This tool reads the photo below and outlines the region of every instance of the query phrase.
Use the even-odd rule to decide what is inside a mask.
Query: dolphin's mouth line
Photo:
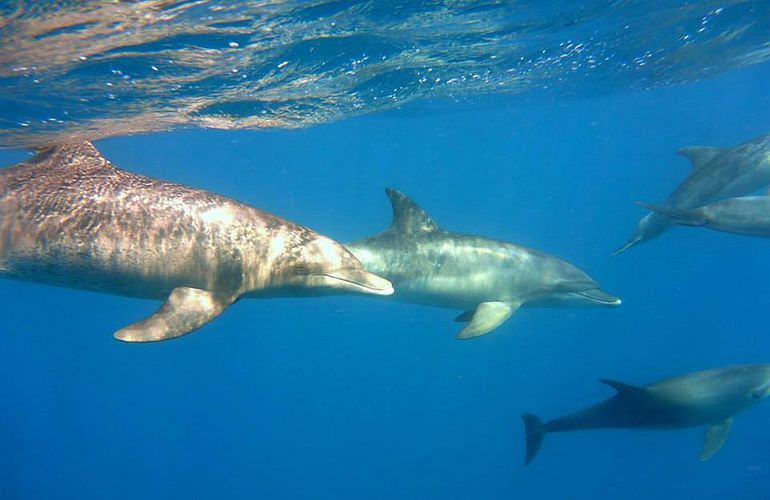
[[[633,237],[630,239],[620,247],[615,250],[612,254],[612,256],[616,256],[626,251],[634,246],[640,242],[641,238],[639,237]]]
[[[393,293],[393,289],[392,285],[388,287],[376,287],[342,277],[330,274],[320,273],[316,273],[311,276],[325,277],[341,282],[346,283],[359,288],[370,291],[374,293],[385,295],[389,295]]]
[[[592,301],[603,304],[612,305],[620,305],[622,302],[620,298],[611,295],[597,288],[588,290],[570,292]]]

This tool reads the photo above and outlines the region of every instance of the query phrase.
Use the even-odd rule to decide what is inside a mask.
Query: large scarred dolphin
[[[702,147],[698,146],[679,149],[677,153],[689,159],[692,164],[692,172],[660,206],[664,208],[679,211],[693,209],[722,199],[751,194],[770,183],[770,135],[766,135],[731,148]],[[618,254],[634,246],[658,236],[676,224],[671,218],[661,212],[651,212],[640,220],[634,234],[613,254]]]
[[[48,147],[26,162],[0,171],[0,277],[24,280],[142,298],[165,299],[164,305],[152,316],[115,333],[117,339],[132,342],[157,341],[181,336],[205,325],[241,297],[308,293],[314,290],[388,295],[394,290],[388,281],[364,270],[354,256],[340,244],[309,229],[260,210],[216,194],[123,171],[106,160],[90,142]]]
[[[770,394],[770,364],[733,366],[708,370],[684,375],[643,386],[635,386],[611,380],[600,380],[616,390],[616,395],[605,401],[580,411],[543,423],[537,416],[530,414],[523,415],[526,431],[527,446],[525,464],[529,464],[535,457],[546,433],[611,428],[663,430],[707,426],[704,448],[699,458],[704,461],[712,457],[725,443],[732,425],[734,416]]]
[[[393,297],[402,301],[466,310],[456,320],[470,323],[459,333],[459,338],[466,339],[486,334],[504,322],[521,306],[578,305],[619,305],[621,300],[601,290],[593,279],[574,265],[539,251],[510,243],[478,236],[449,232],[442,229],[416,203],[399,191],[389,188],[386,192],[392,204],[393,218],[390,228],[379,234],[346,245],[369,271],[384,276],[392,282],[396,291]]]

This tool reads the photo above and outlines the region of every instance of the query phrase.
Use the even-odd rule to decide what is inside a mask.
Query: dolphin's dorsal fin
[[[687,147],[677,150],[678,154],[685,157],[691,161],[693,170],[697,170],[712,160],[715,156],[721,152],[721,148],[701,146],[693,146],[691,147]]]
[[[387,188],[386,193],[391,202],[393,211],[393,219],[391,225],[391,230],[402,233],[414,234],[423,233],[430,233],[439,229],[437,224],[433,221],[431,217],[410,198],[394,188]]]
[[[615,389],[620,396],[632,396],[639,395],[643,394],[646,390],[645,388],[628,384],[621,382],[609,379],[599,379],[599,383],[600,382],[609,386]]]
[[[52,144],[40,145],[33,148],[37,154],[44,153],[67,153],[91,156],[95,156],[100,154],[92,142],[88,141],[80,141],[82,142]]]
[[[89,140],[80,142],[55,144],[35,147],[35,156],[28,161],[35,163],[49,162],[49,168],[60,168],[71,169],[74,165],[85,166],[89,169],[100,169],[109,163]]]

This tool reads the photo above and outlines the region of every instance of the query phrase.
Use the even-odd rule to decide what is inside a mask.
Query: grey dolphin
[[[396,290],[393,298],[408,302],[468,310],[456,319],[469,324],[457,336],[464,339],[486,334],[504,322],[521,306],[580,305],[619,305],[621,300],[601,290],[593,279],[577,267],[540,251],[485,237],[449,232],[442,229],[414,201],[395,189],[388,188],[386,192],[392,204],[393,218],[390,228],[379,234],[346,245],[369,271],[384,276],[392,282]]]
[[[707,426],[704,447],[700,456],[701,462],[710,459],[725,443],[732,425],[734,416],[770,394],[770,364],[731,366],[692,373],[641,386],[636,386],[605,379],[599,380],[617,390],[615,396],[588,408],[544,423],[534,414],[523,414],[527,447],[525,465],[533,460],[540,448],[546,433],[613,428],[663,430]]]
[[[141,342],[162,340],[181,336],[205,325],[241,297],[258,296],[266,292],[290,294],[316,289],[332,292],[356,292],[385,295],[393,292],[390,282],[366,271],[344,246],[311,230],[255,208],[209,192],[129,173],[114,166],[89,142],[48,147],[28,161],[0,171],[0,277],[17,279],[141,298],[166,299],[161,308],[150,317],[120,330],[114,335],[121,341]]]
[[[689,159],[692,164],[692,172],[660,206],[676,210],[689,210],[722,199],[750,194],[770,183],[770,135],[766,135],[731,148],[699,147],[701,146],[682,148],[676,152]],[[653,212],[642,218],[638,224],[634,234],[613,254],[616,255],[632,247],[656,237],[676,224],[662,212]]]
[[[676,224],[694,226],[701,226],[720,231],[759,237],[770,237],[770,196],[747,196],[741,197],[729,198],[690,210],[679,210],[643,203],[638,204],[643,207],[663,214]]]

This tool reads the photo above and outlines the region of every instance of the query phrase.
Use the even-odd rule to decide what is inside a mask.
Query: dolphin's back
[[[151,298],[163,298],[174,288],[180,286],[213,288],[217,273],[209,272],[221,261],[233,262],[254,261],[267,250],[243,243],[255,240],[257,235],[289,223],[269,214],[211,193],[130,173],[116,168],[89,143],[53,147],[42,151],[29,161],[0,172],[0,276],[70,287]],[[241,255],[236,259],[222,253],[239,252],[252,246],[254,254]],[[235,269],[228,276],[238,279],[243,274]]]
[[[666,205],[678,209],[692,209],[721,199],[748,194],[770,183],[770,134],[729,149],[721,150],[702,164],[695,163],[692,172],[667,199]]]

